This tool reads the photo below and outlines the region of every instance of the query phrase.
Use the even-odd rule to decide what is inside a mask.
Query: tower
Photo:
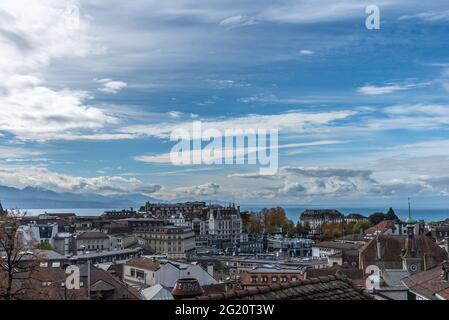
[[[415,238],[414,232],[417,221],[412,218],[411,213],[410,198],[408,198],[409,213],[406,222],[407,233],[407,237],[405,241],[405,248],[403,248],[401,256],[402,257],[403,269],[407,270],[412,274],[419,272],[423,270],[422,259],[417,253],[418,249],[418,242]]]
[[[0,215],[6,215],[6,211],[4,210],[2,206],[1,201],[0,202]]]
[[[417,222],[416,220],[412,219],[411,212],[410,198],[408,198],[408,217],[406,221],[407,235],[408,239],[412,239],[414,238],[414,234],[415,226]]]

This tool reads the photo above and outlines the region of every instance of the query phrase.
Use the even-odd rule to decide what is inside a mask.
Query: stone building
[[[236,244],[241,242],[242,232],[242,221],[240,213],[240,208],[230,204],[228,207],[216,206],[212,206],[209,208],[208,219],[208,237],[209,245],[219,248],[223,248],[224,243]]]
[[[74,235],[75,247],[76,250],[85,250],[89,251],[110,250],[110,238],[107,234],[97,231],[87,231],[75,236]]]
[[[310,234],[317,235],[321,233],[321,227],[323,224],[336,223],[340,223],[345,221],[344,215],[337,210],[333,209],[323,209],[321,210],[305,210],[300,216],[300,220],[302,225],[304,226],[308,225],[310,229]]]

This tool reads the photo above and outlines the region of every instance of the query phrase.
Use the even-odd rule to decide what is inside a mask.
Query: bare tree
[[[29,285],[34,274],[40,265],[41,259],[40,255],[34,249],[32,241],[27,239],[21,231],[21,220],[26,214],[19,211],[10,211],[5,214],[0,216],[0,296],[7,300],[12,300],[19,296],[24,292],[32,289]]]

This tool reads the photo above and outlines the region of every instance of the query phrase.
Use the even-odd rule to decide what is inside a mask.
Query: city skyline
[[[385,207],[407,205],[407,197],[412,197],[413,206],[429,208],[447,206],[449,157],[449,51],[448,40],[449,4],[443,0],[424,4],[418,1],[339,1],[281,1],[275,5],[268,1],[179,1],[175,2],[139,1],[125,4],[119,1],[42,1],[4,0],[0,6],[0,74],[4,80],[0,87],[0,184],[21,189],[28,186],[60,192],[111,195],[142,194],[161,201],[196,200],[214,200],[263,205],[327,204],[359,207],[366,204]],[[273,175],[261,175],[256,165],[172,165],[167,156],[174,144],[169,138],[174,129],[191,127],[193,121],[200,121],[208,127],[222,129],[256,127],[262,124],[279,130],[279,171]],[[370,3],[380,7],[380,30],[367,30],[365,9]]]

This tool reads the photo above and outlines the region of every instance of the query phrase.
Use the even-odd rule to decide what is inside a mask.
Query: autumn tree
[[[343,223],[326,223],[328,224],[323,224],[321,227],[321,231],[323,239],[327,240],[331,240],[352,233],[352,226],[351,224]]]
[[[285,214],[285,211],[281,208],[277,207],[279,208],[274,208],[267,210],[264,212],[265,220],[265,228],[268,233],[275,233],[280,231],[284,227],[287,221]]]
[[[257,214],[251,214],[246,222],[245,226],[244,224],[244,228],[248,234],[259,234],[263,232],[263,228],[264,228],[263,224],[260,218]]]
[[[361,221],[357,221],[352,227],[353,234],[354,233],[359,233],[364,231],[373,225],[368,221],[366,220],[359,220]]]

